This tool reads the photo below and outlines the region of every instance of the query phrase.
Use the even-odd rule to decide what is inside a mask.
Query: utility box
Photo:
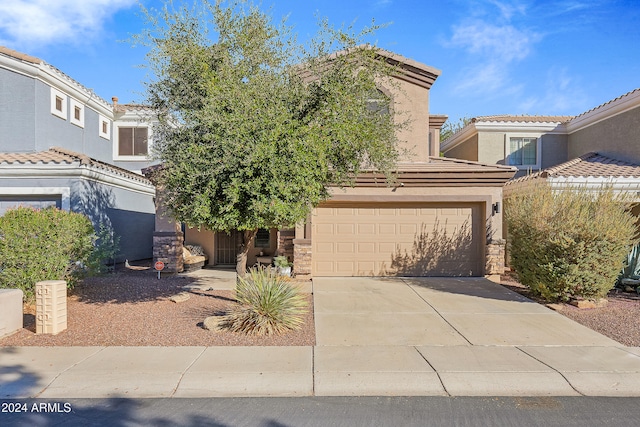
[[[22,328],[23,328],[23,294],[22,290],[16,289],[0,289],[0,338],[13,333]]]
[[[57,334],[67,328],[67,282],[62,280],[50,280],[36,283],[36,334]]]

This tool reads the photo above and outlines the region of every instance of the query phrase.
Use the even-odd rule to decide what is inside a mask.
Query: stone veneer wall
[[[485,275],[487,276],[504,274],[505,265],[505,254],[506,242],[502,239],[496,239],[487,244],[486,249],[486,256]]]
[[[278,240],[277,245],[278,251],[278,255],[282,254],[282,255],[286,256],[289,261],[292,262],[294,258],[294,246],[293,241],[295,238],[295,229],[282,229],[278,231]]]
[[[310,239],[295,239],[292,241],[293,245],[293,254],[294,261],[293,271],[297,279],[311,279],[311,269],[312,255],[311,248],[312,248]]]
[[[182,272],[184,268],[183,261],[183,245],[184,237],[182,232],[155,232],[153,236],[153,251],[154,263],[161,260],[165,265],[163,272]]]

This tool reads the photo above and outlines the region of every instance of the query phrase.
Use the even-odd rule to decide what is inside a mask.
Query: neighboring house
[[[355,188],[331,188],[332,197],[314,210],[305,223],[288,230],[260,230],[249,256],[248,264],[256,263],[261,252],[268,257],[284,252],[294,263],[294,272],[300,276],[479,276],[501,274],[504,260],[504,242],[499,238],[502,234],[502,217],[500,211],[503,184],[515,174],[515,168],[467,161],[439,158],[440,147],[439,132],[447,116],[431,115],[429,111],[430,88],[440,74],[439,70],[392,53],[380,51],[381,59],[400,65],[396,77],[400,89],[380,87],[380,91],[390,95],[394,104],[391,111],[409,112],[412,125],[398,136],[414,154],[398,164],[397,185],[388,187],[384,177],[375,172],[365,172],[357,178]],[[162,194],[159,189],[154,240],[154,258],[166,262],[170,270],[181,270],[183,235],[178,224],[172,223],[163,213]],[[239,234],[187,228],[183,243],[202,245],[212,265],[235,265]]]
[[[26,153],[0,153],[0,214],[17,205],[41,208],[52,206],[84,214],[98,227],[100,223],[112,228],[120,238],[120,260],[128,259],[133,260],[151,258],[152,236],[154,225],[154,205],[153,198],[155,191],[153,184],[143,176],[107,163],[101,162],[82,154],[55,147],[46,151]]]
[[[505,198],[538,182],[546,182],[554,188],[566,188],[578,186],[596,190],[606,185],[617,191],[630,193],[635,200],[640,194],[640,88],[630,92],[575,117],[555,116],[487,116],[474,118],[469,124],[443,142],[442,147],[445,156],[516,166],[519,170],[515,178],[506,184],[504,190]],[[636,205],[631,212],[640,218],[640,205]]]
[[[630,192],[635,195],[640,194],[640,164],[618,160],[596,153],[590,152],[571,160],[535,173],[512,180],[506,183],[504,190],[505,197],[543,181],[547,183],[553,188],[559,189],[580,187],[595,190],[610,186],[615,192]],[[636,206],[634,210],[637,216],[640,212],[640,206]]]
[[[554,165],[567,160],[567,135],[563,127],[563,123],[569,120],[571,116],[517,116],[501,115],[499,116],[487,116],[472,118],[470,123],[446,140],[442,142],[441,149],[445,157],[458,158],[492,164],[510,165],[518,169],[517,177]]]
[[[138,106],[117,105],[117,98],[110,104],[82,85],[57,69],[39,59],[0,46],[0,215],[8,208],[20,205],[41,206],[55,205],[63,209],[81,212],[89,216],[97,228],[102,223],[112,228],[121,239],[121,259],[142,259],[152,257],[152,237],[155,211],[154,204],[155,189],[149,180],[140,174],[140,170],[152,164],[147,155],[151,146],[151,131],[149,110]]]
[[[486,116],[473,118],[469,124],[443,142],[441,148],[445,156],[489,163],[511,165],[516,166],[519,170],[517,177],[536,172],[577,158],[587,153],[593,152],[615,160],[636,164],[640,163],[640,88],[626,94],[575,117],[565,116]]]

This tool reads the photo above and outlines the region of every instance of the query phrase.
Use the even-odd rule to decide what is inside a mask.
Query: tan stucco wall
[[[505,140],[506,132],[480,132],[466,141],[445,153],[447,157],[476,161],[487,164],[499,164],[503,165],[506,163]],[[540,137],[541,151],[541,167],[545,168],[553,166],[568,160],[567,155],[567,136],[560,134],[544,134]],[[518,177],[526,174],[528,170],[520,170],[516,176]],[[518,131],[508,133],[511,135],[518,135]],[[523,134],[530,134],[528,131]]]
[[[214,233],[207,229],[203,228],[199,230],[197,228],[193,228],[185,227],[185,234],[184,245],[200,245],[203,249],[207,256],[209,257],[208,264],[213,264],[214,260]]]
[[[271,229],[270,234],[269,247],[255,247],[254,243],[250,249],[249,248],[248,260],[251,264],[249,265],[255,264],[256,260],[262,250],[265,256],[275,256],[277,248],[277,229]]]
[[[589,152],[597,152],[603,155],[617,159],[634,163],[640,163],[640,107],[639,107],[594,124],[586,128],[576,131],[569,135],[568,142],[568,152],[569,160]]]
[[[398,133],[398,138],[400,142],[399,148],[410,150],[412,155],[400,159],[406,161],[428,161],[429,151],[429,90],[425,88],[399,79],[395,79],[392,85],[381,84],[383,90],[390,94],[393,98],[393,112],[397,122],[410,121],[406,127]]]
[[[505,133],[501,132],[480,132],[478,135],[478,156],[477,161],[482,163],[491,164],[498,164],[505,165]]]
[[[455,147],[443,153],[446,156],[444,157],[461,159],[473,161],[478,161],[478,135],[476,134],[471,137]]]
[[[569,160],[567,156],[567,146],[568,136],[563,134],[546,134],[541,137],[542,144],[541,147],[541,158],[542,162],[541,165],[542,169],[554,166]]]
[[[180,224],[175,221],[169,214],[164,201],[164,193],[161,187],[157,187],[156,192],[156,196],[155,203],[156,207],[155,224],[155,232],[171,232],[175,233],[180,231]]]

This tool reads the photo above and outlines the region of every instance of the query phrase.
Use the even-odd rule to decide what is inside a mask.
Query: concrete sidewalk
[[[0,347],[0,398],[163,397],[387,395],[403,396],[542,396],[640,396],[640,348],[628,348],[500,286],[483,279],[431,278],[427,279],[319,278],[313,282],[317,344],[313,347]],[[216,279],[205,284],[215,287]]]

